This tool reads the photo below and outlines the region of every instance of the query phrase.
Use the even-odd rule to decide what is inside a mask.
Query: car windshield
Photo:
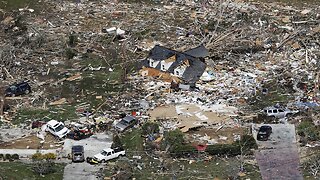
[[[119,124],[127,125],[129,124],[125,121],[123,120],[119,122],[121,123]]]
[[[108,152],[107,152],[103,150],[101,153],[103,156],[106,156]]]
[[[57,132],[61,131],[64,127],[64,125],[60,124],[56,129],[55,127],[55,132]]]
[[[259,134],[266,134],[266,132],[261,132],[260,130]]]
[[[10,87],[11,91],[14,91],[18,88],[16,86],[12,86]]]

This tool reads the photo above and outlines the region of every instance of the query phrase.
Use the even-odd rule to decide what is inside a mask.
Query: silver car
[[[135,117],[131,116],[125,116],[122,120],[115,125],[115,129],[121,132],[122,132],[131,127],[135,125],[136,123],[137,125],[137,119]]]
[[[292,115],[297,113],[299,111],[293,111],[288,109],[275,107],[267,107],[269,108],[265,108],[264,111],[265,114],[270,117],[281,118],[283,118],[287,116],[288,115]]]

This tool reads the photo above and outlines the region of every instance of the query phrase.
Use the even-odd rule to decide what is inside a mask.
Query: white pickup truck
[[[116,148],[112,149],[110,148],[106,148],[108,149],[104,149],[98,154],[94,155],[94,159],[99,162],[102,162],[103,163],[111,159],[117,158],[117,157],[121,156],[125,156],[125,150],[124,150],[121,148]]]

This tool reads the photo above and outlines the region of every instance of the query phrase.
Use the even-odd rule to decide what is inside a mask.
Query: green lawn
[[[27,164],[19,162],[0,162],[0,179],[9,180],[58,180],[62,180],[63,178],[64,164],[55,164],[55,171],[54,173],[42,176],[35,174],[32,170],[32,164]]]
[[[28,123],[27,120],[29,120],[36,121],[34,120],[48,121],[53,119],[55,120],[62,121],[71,120],[77,118],[77,115],[75,111],[77,109],[72,105],[63,105],[59,106],[51,106],[47,109],[43,109],[29,108],[19,109],[15,117],[12,121],[13,124]]]

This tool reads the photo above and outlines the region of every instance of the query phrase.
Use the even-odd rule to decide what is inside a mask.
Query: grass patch
[[[193,161],[191,164],[189,160],[174,160],[166,157],[164,163],[160,163],[160,161],[149,157],[145,155],[141,154],[142,158],[141,160],[133,161],[117,161],[115,166],[122,169],[128,175],[120,177],[122,178],[129,177],[139,179],[146,179],[165,180],[174,178],[181,179],[212,179],[216,178],[221,179],[232,179],[234,178],[242,180],[249,179],[259,180],[262,179],[258,166],[247,164],[244,165],[245,171],[245,175],[242,177],[237,177],[239,170],[240,165],[239,161],[235,158],[222,159],[213,159],[209,161],[198,160]],[[106,176],[110,176],[113,174],[111,165],[106,169],[105,174]],[[160,167],[165,167],[163,172]],[[137,168],[139,165],[142,169],[140,170]]]
[[[54,166],[55,172],[47,175],[41,176],[33,172],[32,168],[32,164],[27,164],[19,162],[0,162],[0,179],[8,179],[21,180],[25,179],[36,180],[54,180],[63,179],[63,175],[64,169],[65,164],[55,164]]]
[[[34,14],[35,13],[39,13],[42,11],[47,11],[51,9],[47,6],[45,7],[47,8],[43,8],[43,5],[45,5],[45,2],[37,0],[3,0],[1,1],[0,2],[0,9],[4,9],[6,11],[17,10],[20,8],[30,8],[35,10]]]
[[[144,140],[142,136],[141,137],[142,131],[141,129],[132,129],[132,131],[129,131],[124,134],[120,137],[121,141],[122,142],[124,147],[127,150],[125,151],[129,151],[128,153],[130,158],[130,151],[143,151],[144,150],[143,145]]]
[[[77,109],[72,105],[63,105],[61,106],[49,107],[49,109],[39,109],[29,108],[19,109],[15,117],[12,121],[13,124],[18,125],[16,124],[26,123],[37,120],[46,121],[52,120],[52,119],[64,122],[64,121],[73,119],[77,118],[77,115],[75,111]]]
[[[222,158],[214,158],[209,161],[204,161],[202,154],[199,155],[199,159],[195,158],[193,162],[189,164],[189,160],[180,160],[172,158],[166,154],[162,164],[158,158],[153,158],[142,152],[144,149],[143,145],[144,139],[141,137],[142,129],[133,129],[132,131],[128,131],[121,136],[121,140],[126,150],[126,156],[130,159],[134,156],[141,156],[141,160],[131,159],[134,161],[120,160],[115,162],[115,164],[110,164],[105,172],[105,176],[110,176],[115,172],[111,171],[114,170],[112,166],[120,168],[126,173],[122,178],[129,176],[132,178],[141,179],[172,179],[174,176],[179,179],[194,179],[198,178],[205,179],[213,179],[216,177],[220,179],[227,179],[231,177],[235,177],[239,171],[240,163],[237,158],[230,158],[226,159]],[[257,180],[262,179],[260,173],[258,166],[247,164],[245,166],[245,175],[239,179],[253,179]],[[161,169],[162,166],[166,168],[163,172]],[[137,168],[139,165],[141,169]]]
[[[261,110],[266,107],[273,106],[278,103],[281,104],[285,104],[294,96],[291,96],[291,95],[276,91],[273,91],[266,95],[261,94],[263,93],[258,93],[257,96],[254,97],[249,100],[250,105],[250,109],[254,111],[257,110]]]

